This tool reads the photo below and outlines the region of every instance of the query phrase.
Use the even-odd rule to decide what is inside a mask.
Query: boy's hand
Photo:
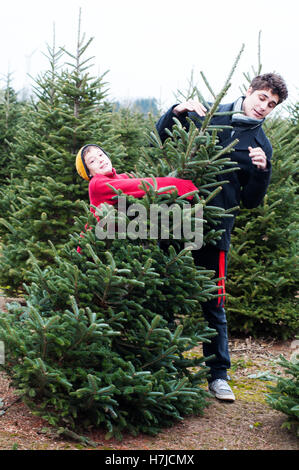
[[[250,147],[248,147],[249,152],[249,156],[252,160],[252,163],[257,166],[258,169],[266,169],[267,165],[267,159],[265,154],[263,150],[259,147],[254,148]]]
[[[173,113],[177,115],[178,115],[184,112],[196,112],[199,116],[203,117],[206,115],[207,109],[197,100],[189,100],[187,101],[182,103],[178,105],[173,109]]]

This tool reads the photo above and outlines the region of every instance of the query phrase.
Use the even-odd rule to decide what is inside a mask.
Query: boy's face
[[[270,89],[266,90],[257,90],[253,91],[251,87],[247,91],[243,105],[243,110],[246,116],[257,119],[264,119],[276,106],[279,102],[279,97],[277,94],[273,94]]]
[[[104,175],[112,173],[112,164],[109,158],[100,148],[91,146],[88,151],[84,157],[85,163],[92,177],[98,174]]]

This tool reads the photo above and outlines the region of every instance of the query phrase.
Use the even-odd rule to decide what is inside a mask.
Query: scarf
[[[236,113],[232,115],[232,124],[234,128],[232,131],[231,135],[233,136],[236,131],[248,127],[252,129],[256,127],[257,127],[263,123],[264,119],[257,119],[249,117],[242,113],[242,108],[243,102],[245,98],[246,97],[242,96],[237,99],[235,103],[234,102],[233,111]]]

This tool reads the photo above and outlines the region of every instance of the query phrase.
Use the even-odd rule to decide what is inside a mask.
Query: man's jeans
[[[206,361],[206,365],[210,368],[210,373],[209,382],[218,379],[227,379],[227,371],[230,367],[230,358],[228,348],[227,324],[224,306],[225,297],[220,294],[225,294],[225,280],[218,282],[218,296],[202,304],[203,314],[209,326],[217,331],[218,335],[212,338],[210,343],[203,343],[203,350],[204,358],[215,354],[216,358]],[[215,277],[225,277],[227,270],[227,253],[212,246],[206,246],[201,249],[192,252],[195,264],[211,270],[215,270]]]

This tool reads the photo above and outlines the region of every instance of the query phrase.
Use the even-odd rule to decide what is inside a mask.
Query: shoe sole
[[[235,397],[230,396],[218,395],[216,395],[218,394],[214,392],[210,390],[209,390],[212,395],[219,400],[224,401],[228,401],[233,402],[235,401]]]

